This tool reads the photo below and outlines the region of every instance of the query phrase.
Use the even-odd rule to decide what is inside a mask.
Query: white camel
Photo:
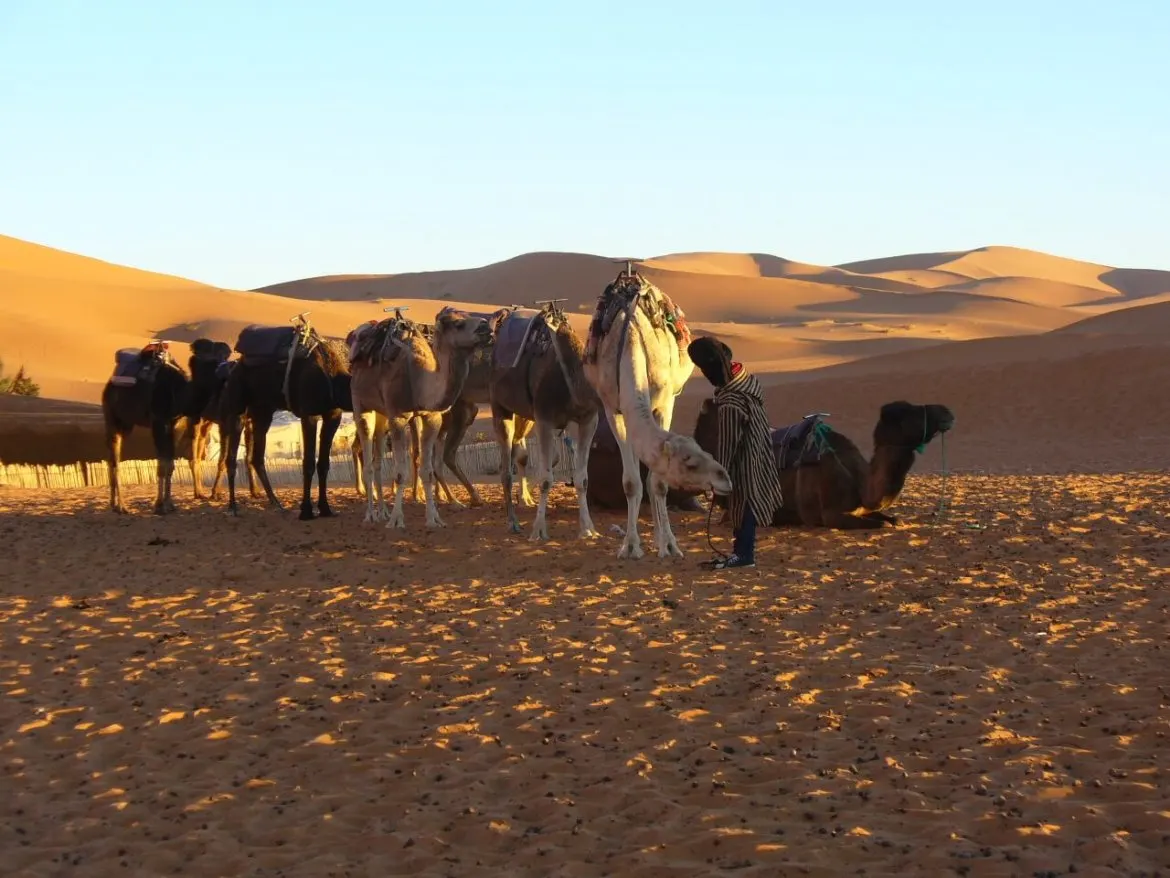
[[[627,527],[618,558],[641,558],[643,554],[637,524],[643,489],[638,460],[649,468],[649,493],[658,557],[683,556],[669,523],[666,501],[667,488],[730,494],[732,482],[726,470],[691,437],[670,432],[675,400],[695,367],[685,349],[689,337],[681,313],[659,289],[627,267],[601,295],[591,327],[584,368],[586,376],[600,398],[623,460],[623,487],[628,503]]]

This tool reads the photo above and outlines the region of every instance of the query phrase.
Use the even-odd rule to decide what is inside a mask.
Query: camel
[[[107,445],[111,509],[118,514],[128,512],[122,501],[118,472],[122,443],[135,426],[151,429],[157,460],[157,492],[154,507],[155,514],[162,515],[175,511],[171,490],[177,439],[193,424],[192,438],[198,433],[222,384],[216,370],[231,354],[226,343],[200,338],[191,343],[190,377],[170,354],[168,341],[155,340],[141,348],[120,349],[115,355],[115,369],[103,389],[101,400]],[[193,478],[195,499],[203,499],[199,467],[203,448],[191,441],[189,461]]]
[[[536,541],[548,540],[547,507],[557,453],[555,432],[571,428],[575,442],[573,467],[579,514],[579,538],[590,539],[598,536],[590,515],[587,497],[588,479],[588,458],[600,412],[600,400],[583,373],[582,363],[584,348],[556,299],[544,303],[538,312],[514,310],[504,316],[498,327],[489,380],[492,419],[501,453],[501,480],[509,529],[514,533],[521,532],[512,498],[511,458],[515,440],[517,416],[535,424],[536,437],[541,451],[540,497],[529,540]]]
[[[897,523],[896,517],[884,511],[896,502],[917,456],[933,438],[954,428],[955,416],[945,405],[914,405],[902,399],[883,405],[873,432],[874,454],[869,462],[851,440],[825,423],[820,414],[806,416],[796,424],[772,430],[773,446],[780,472],[783,505],[775,514],[771,525],[779,527],[805,526],[838,529],[876,529]],[[693,434],[701,446],[713,452],[718,440],[717,411],[710,397],[701,406]]]
[[[468,375],[459,399],[443,414],[438,441],[442,451],[442,461],[466,489],[473,507],[484,505],[477,487],[467,478],[458,461],[458,449],[478,414],[479,405],[490,403],[489,381],[496,329],[504,316],[519,307],[514,305],[486,313],[467,312],[469,316],[481,317],[487,320],[492,331],[492,341],[472,351]],[[528,453],[525,440],[533,422],[518,417],[511,461],[518,473],[520,503],[528,508],[536,505],[530,491],[527,476]],[[413,501],[418,502],[423,498],[419,464],[419,440],[422,418],[416,417],[410,421],[411,452],[414,474],[412,481]],[[354,458],[355,488],[361,497],[365,497],[364,484],[361,476],[362,458],[360,437],[355,433],[351,447]],[[442,475],[441,467],[435,466],[435,478],[440,498],[457,507],[462,505],[455,497]],[[431,325],[415,324],[428,340],[433,333]],[[393,309],[398,318],[407,307]]]
[[[405,482],[411,471],[405,430],[415,415],[421,415],[420,456],[428,528],[445,526],[434,501],[434,453],[443,413],[458,399],[468,373],[471,350],[490,341],[491,331],[485,319],[446,308],[435,317],[433,341],[428,341],[417,325],[396,316],[375,325],[363,324],[350,334],[350,354],[353,365],[352,392],[355,424],[362,448],[367,511],[365,521],[387,520],[387,527],[406,528],[402,505]],[[387,513],[382,486],[382,466],[374,466],[375,455],[382,460],[388,430],[393,446],[395,500],[393,510]],[[374,498],[374,482],[379,493],[376,506]]]
[[[675,400],[695,367],[686,351],[691,337],[682,312],[656,287],[644,279],[628,265],[599,297],[589,331],[583,371],[601,399],[610,426],[622,453],[623,485],[627,500],[627,528],[617,557],[638,559],[643,555],[637,527],[643,487],[638,461],[645,463],[649,472],[650,503],[659,558],[683,555],[670,526],[665,497],[669,488],[730,494],[731,484],[727,471],[691,437],[670,432]]]
[[[311,496],[314,468],[318,479],[317,511],[321,518],[334,515],[328,501],[327,484],[332,444],[344,411],[351,411],[349,362],[346,347],[340,340],[321,337],[306,319],[307,311],[292,318],[293,326],[270,326],[250,325],[241,330],[234,348],[241,356],[227,380],[221,412],[221,434],[227,437],[229,513],[238,515],[235,487],[236,464],[243,416],[247,415],[252,421],[253,441],[249,456],[271,506],[283,510],[283,506],[273,491],[265,466],[266,437],[276,411],[287,410],[301,421],[303,454],[303,487],[299,518],[306,521],[315,518]],[[317,427],[320,422],[320,449],[318,453]]]

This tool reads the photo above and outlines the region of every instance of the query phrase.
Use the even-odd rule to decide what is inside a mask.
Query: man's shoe
[[[714,561],[711,565],[711,569],[719,570],[733,568],[755,568],[755,564],[754,559],[744,559],[732,554],[726,558]]]

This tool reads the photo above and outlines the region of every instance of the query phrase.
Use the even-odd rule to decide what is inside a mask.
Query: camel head
[[[490,344],[492,340],[492,332],[489,322],[482,317],[471,315],[466,312],[446,306],[437,313],[434,324],[434,343],[437,349],[444,347],[467,351]]]
[[[949,408],[940,404],[915,405],[903,400],[883,404],[873,434],[874,446],[895,446],[922,449],[937,435],[953,428],[956,418]]]
[[[217,371],[220,365],[228,360],[233,352],[231,346],[225,342],[202,338],[198,338],[191,342],[190,349],[191,353],[188,364],[192,381],[199,385],[211,388],[218,382]]]
[[[720,464],[692,438],[684,435],[671,433],[662,443],[659,453],[649,468],[658,474],[669,486],[682,491],[701,492],[712,491],[716,494],[730,494],[732,487],[730,476]]]

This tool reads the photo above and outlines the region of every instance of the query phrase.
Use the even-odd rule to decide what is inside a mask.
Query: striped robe
[[[718,439],[717,460],[728,471],[733,485],[729,506],[732,526],[737,531],[742,523],[745,506],[750,503],[758,525],[767,526],[771,524],[774,514],[782,505],[780,478],[772,447],[771,429],[764,406],[759,382],[744,366],[727,384],[715,391],[714,399],[717,406]]]

